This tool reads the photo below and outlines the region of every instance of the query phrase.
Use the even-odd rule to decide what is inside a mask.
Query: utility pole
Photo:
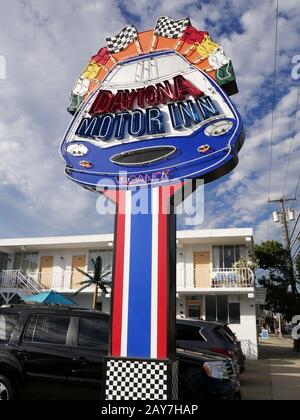
[[[279,199],[275,200],[268,200],[269,203],[280,203],[281,207],[281,220],[283,225],[287,252],[288,256],[288,268],[290,275],[290,281],[293,295],[296,295],[297,292],[295,275],[293,262],[291,250],[291,242],[289,232],[285,203],[295,201],[295,197],[293,198],[285,198],[284,196]],[[273,217],[275,222],[278,222],[279,220],[278,212],[274,210]],[[294,217],[289,210],[289,217],[290,221],[294,220]]]

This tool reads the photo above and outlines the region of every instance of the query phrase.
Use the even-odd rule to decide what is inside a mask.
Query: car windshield
[[[164,78],[169,78],[174,74],[178,74],[181,72],[190,68],[190,64],[176,53],[171,53],[166,55],[154,55],[138,60],[133,60],[127,63],[121,64],[107,77],[106,81],[108,81],[111,86],[115,85],[119,86],[138,83]]]

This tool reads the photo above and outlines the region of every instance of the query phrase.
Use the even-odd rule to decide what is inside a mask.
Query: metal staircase
[[[31,277],[25,275],[19,270],[5,270],[0,273],[0,295],[5,302],[6,303],[10,303],[17,294],[22,300],[23,297],[31,295],[41,293],[42,289],[38,282]]]

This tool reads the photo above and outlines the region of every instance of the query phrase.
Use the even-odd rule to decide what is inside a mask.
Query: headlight
[[[212,378],[221,380],[228,379],[229,379],[228,372],[225,363],[221,362],[207,362],[205,363],[204,363],[203,367],[207,375]]]
[[[210,124],[206,127],[204,131],[206,136],[213,137],[217,136],[221,136],[225,134],[233,127],[233,123],[229,120],[222,120],[220,121],[216,121]]]

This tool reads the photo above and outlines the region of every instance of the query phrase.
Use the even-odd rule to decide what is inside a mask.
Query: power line
[[[300,233],[300,229],[297,234],[296,235],[296,236],[293,241],[291,245],[291,247],[293,247],[297,241],[299,237]]]
[[[273,200],[268,199],[270,203],[280,203],[281,207],[281,222],[283,227],[286,244],[287,257],[287,263],[290,280],[290,284],[292,289],[293,296],[297,293],[296,281],[293,263],[292,250],[291,242],[289,232],[285,203],[295,201],[295,198],[285,198],[284,196],[279,199]],[[273,211],[273,217],[275,222],[279,222],[280,219],[277,211]],[[290,212],[289,214],[288,213],[290,219]]]
[[[273,148],[274,126],[274,112],[276,95],[277,67],[277,59],[278,37],[278,28],[279,6],[279,0],[276,0],[276,14],[275,35],[274,58],[274,62],[273,83],[272,106],[271,128],[270,149],[270,162],[269,169],[268,192],[268,199],[270,199],[271,183],[272,166],[273,158]]]
[[[300,184],[300,176],[299,174],[298,180],[295,191],[295,197],[297,198],[299,188]]]
[[[291,240],[292,240],[294,233],[296,229],[298,223],[300,219],[300,212],[296,221],[292,232],[290,236]],[[296,237],[297,239],[297,236]]]
[[[288,158],[286,170],[284,179],[283,194],[284,195],[286,187],[289,171],[290,163],[292,154],[293,146],[293,142],[296,135],[297,115],[299,103],[300,93],[300,86],[299,84],[297,95],[296,104],[296,108],[294,122],[293,134],[292,135],[290,141],[289,153]]]
[[[300,243],[296,251],[293,255],[292,257],[294,260],[295,256],[296,258],[300,249]]]

